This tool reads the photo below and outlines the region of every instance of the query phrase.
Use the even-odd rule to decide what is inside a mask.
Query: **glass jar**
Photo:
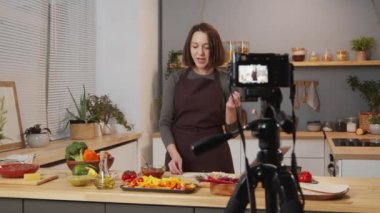
[[[359,120],[355,117],[348,117],[346,120],[346,128],[347,132],[356,132],[358,121]]]
[[[225,63],[230,63],[232,59],[233,55],[235,51],[235,43],[232,41],[224,41],[223,43],[225,51]]]
[[[327,132],[331,132],[334,131],[334,127],[335,125],[333,121],[325,121],[323,124],[323,131]]]
[[[318,53],[317,53],[314,51],[313,50],[310,54],[309,59],[309,61],[314,62],[319,61],[319,57]]]
[[[347,61],[348,59],[348,54],[346,50],[338,50],[336,54],[336,60],[339,61]]]
[[[295,61],[303,61],[305,60],[306,52],[305,48],[301,48],[303,47],[299,48],[294,48],[290,49],[292,50],[292,60]]]
[[[242,54],[248,54],[249,52],[249,42],[247,41],[237,41],[235,42],[236,48],[236,52]]]
[[[321,59],[323,61],[332,61],[333,60],[333,56],[328,48],[323,55]]]
[[[339,118],[337,119],[336,120],[335,127],[335,131],[340,132],[346,132],[346,123],[344,119],[343,118]]]

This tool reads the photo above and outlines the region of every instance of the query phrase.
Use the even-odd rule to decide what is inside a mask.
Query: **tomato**
[[[310,183],[312,182],[312,174],[308,171],[302,171],[298,176],[299,182]]]
[[[133,180],[137,177],[137,173],[135,171],[127,170],[128,171],[124,171],[122,175],[122,180],[125,181],[129,181]]]

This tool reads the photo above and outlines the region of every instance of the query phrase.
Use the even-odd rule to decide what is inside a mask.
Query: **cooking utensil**
[[[303,94],[302,93],[302,98],[301,98],[303,103],[306,103],[307,101],[308,96],[307,92],[308,88],[308,85],[305,81],[304,85]]]
[[[297,84],[295,84],[296,89],[295,90],[295,97],[294,104],[294,108],[297,109],[300,107],[299,96],[298,98],[299,94],[298,89],[299,85]]]

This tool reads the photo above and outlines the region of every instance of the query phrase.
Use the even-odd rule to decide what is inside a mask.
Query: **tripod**
[[[276,88],[272,90],[256,91],[264,99],[263,106],[264,118],[259,119],[249,123],[244,129],[251,130],[254,135],[259,139],[259,146],[260,150],[257,155],[257,161],[252,165],[247,165],[248,171],[240,177],[239,182],[226,207],[225,213],[233,213],[244,212],[247,205],[250,200],[248,196],[252,195],[251,204],[252,212],[256,212],[255,189],[260,181],[265,189],[265,208],[268,213],[287,212],[291,213],[303,212],[303,207],[299,199],[297,184],[286,167],[281,165],[283,158],[283,154],[279,151],[280,145],[280,126],[286,131],[292,131],[294,127],[291,121],[287,120],[283,113],[278,109],[282,100],[280,89]]]

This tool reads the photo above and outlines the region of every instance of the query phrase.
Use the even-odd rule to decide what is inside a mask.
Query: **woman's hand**
[[[229,97],[226,104],[226,107],[230,109],[235,109],[241,106],[240,96],[240,92],[236,91],[234,91]]]
[[[182,174],[182,159],[176,148],[174,144],[169,144],[167,147],[168,152],[171,158],[170,162],[168,164],[169,169],[172,174]]]
[[[226,124],[231,124],[237,121],[236,113],[236,109],[240,107],[241,105],[240,96],[240,92],[236,91],[234,91],[229,97],[226,104]]]

